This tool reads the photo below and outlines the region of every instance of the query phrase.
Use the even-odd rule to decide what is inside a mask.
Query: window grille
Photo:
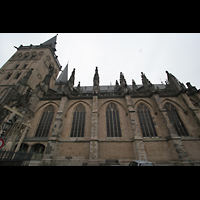
[[[167,109],[168,116],[170,120],[174,126],[179,136],[189,136],[189,135],[179,115],[175,107],[171,104],[170,103],[166,103],[165,105],[166,111]]]
[[[36,133],[35,137],[47,137],[49,132],[50,127],[53,119],[54,113],[54,107],[51,105],[50,105],[45,108],[42,116],[37,130]]]
[[[137,111],[137,112],[139,120],[142,133],[143,137],[157,137],[157,135],[154,125],[151,115],[149,110],[145,104],[142,103],[138,106]]]
[[[117,106],[115,104],[111,103],[112,104],[109,104],[106,110],[106,115],[107,131],[107,137],[122,137],[121,132],[119,116],[119,112]]]
[[[75,107],[73,117],[73,121],[71,131],[71,136],[69,137],[84,137],[85,120],[85,116],[86,112],[85,111],[85,107],[84,105],[80,103],[81,104],[79,104]]]

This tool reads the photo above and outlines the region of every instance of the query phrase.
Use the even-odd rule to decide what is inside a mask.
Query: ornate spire
[[[186,89],[183,83],[182,83],[172,74],[167,71],[166,71],[169,84],[167,85],[169,85],[178,91],[185,90]]]
[[[120,72],[120,90],[119,88],[120,94],[125,95],[123,94],[128,94],[130,92],[128,87],[126,81],[122,72]]]
[[[119,85],[118,81],[116,79],[116,83],[114,89],[115,92],[118,92],[120,86]]]
[[[80,85],[80,81],[79,80],[78,87],[77,85],[76,89],[78,92],[79,94],[81,89]]]
[[[75,68],[74,68],[70,77],[69,81],[74,87],[75,74]]]
[[[120,83],[121,87],[122,85],[126,87],[127,85],[126,81],[122,72],[120,72]]]
[[[155,92],[156,92],[156,89],[154,85],[147,79],[146,75],[142,72],[141,73],[142,80],[144,91]]]
[[[93,81],[93,85],[95,86],[99,86],[99,80],[98,67],[96,67],[95,72],[94,78]]]
[[[95,72],[94,78],[93,81],[93,93],[94,95],[98,95],[99,91],[100,93],[99,80],[98,67],[96,67]]]
[[[64,88],[64,93],[67,94],[72,93],[74,89],[73,86],[74,88],[75,74],[75,68],[74,68],[71,75],[69,80],[66,84]]]
[[[137,86],[133,78],[132,80],[132,88],[133,92],[136,92],[137,88]]]
[[[143,72],[141,72],[141,74],[143,86],[149,86],[153,84],[148,80]]]

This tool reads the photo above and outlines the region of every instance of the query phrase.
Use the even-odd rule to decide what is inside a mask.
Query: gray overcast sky
[[[81,86],[93,85],[93,78],[95,71],[95,67],[98,66],[100,78],[100,85],[115,85],[115,81],[119,79],[120,72],[123,72],[127,82],[127,84],[131,84],[133,78],[137,84],[142,84],[141,79],[141,72],[144,72],[147,77],[154,85],[165,81],[167,78],[165,71],[167,70],[178,78],[179,81],[185,83],[189,81],[199,89],[200,87],[200,80],[199,76],[200,72],[200,33],[62,33],[58,33],[56,51],[59,61],[63,67],[62,71],[69,60],[69,77],[74,67],[76,68],[75,81],[75,86],[77,86],[79,80],[81,82]],[[13,46],[19,47],[21,44],[25,46],[30,44],[37,45],[44,42],[57,34],[57,33],[0,33],[0,67],[17,51]]]

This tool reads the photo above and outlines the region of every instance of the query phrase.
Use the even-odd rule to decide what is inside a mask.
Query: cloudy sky
[[[167,77],[165,71],[167,70],[178,78],[179,81],[184,83],[188,82],[200,89],[200,80],[199,76],[200,72],[200,33],[58,33],[56,50],[57,48],[56,54],[60,63],[64,68],[69,60],[69,77],[74,67],[76,69],[75,80],[75,86],[77,86],[79,80],[82,86],[86,86],[93,85],[93,78],[95,71],[95,67],[98,66],[100,78],[100,85],[114,85],[116,80],[119,80],[120,72],[123,72],[127,82],[127,84],[131,84],[133,78],[137,84],[141,84],[141,72],[144,72],[146,76],[153,84],[164,83]],[[57,34],[57,33],[0,33],[0,68],[16,51],[15,46],[19,47],[21,44],[25,46],[30,44],[37,45],[44,42]]]

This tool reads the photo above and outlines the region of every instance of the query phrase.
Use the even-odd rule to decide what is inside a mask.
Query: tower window
[[[8,73],[5,79],[6,80],[7,80],[11,77],[12,73]]]
[[[33,52],[31,58],[31,59],[35,58],[37,54],[35,53],[37,52]]]
[[[18,68],[20,64],[17,64],[14,69],[17,69]]]
[[[142,133],[143,137],[157,137],[157,135],[154,125],[151,115],[149,110],[145,104],[142,103],[138,106],[137,111],[137,112],[139,120]]]
[[[24,54],[24,59],[25,59],[29,57],[29,53],[28,52]]]
[[[14,79],[18,79],[21,74],[22,73],[17,73]]]
[[[170,120],[174,126],[179,136],[189,136],[189,135],[179,115],[176,109],[172,104],[168,103],[167,104],[166,102],[165,107],[167,111],[168,116]]]
[[[112,104],[109,104],[106,110],[106,115],[107,131],[107,137],[122,137],[121,132],[119,116],[119,112],[117,106],[115,104],[111,103]]]
[[[54,107],[51,105],[50,105],[45,108],[42,116],[38,127],[36,133],[35,137],[47,137],[49,132],[49,128],[50,129],[54,114]]]
[[[86,112],[85,111],[85,107],[82,103],[78,104],[75,108],[73,116],[73,121],[71,131],[71,137],[84,137],[85,120],[85,116]]]
[[[26,68],[28,64],[25,64],[22,69],[25,69]]]

